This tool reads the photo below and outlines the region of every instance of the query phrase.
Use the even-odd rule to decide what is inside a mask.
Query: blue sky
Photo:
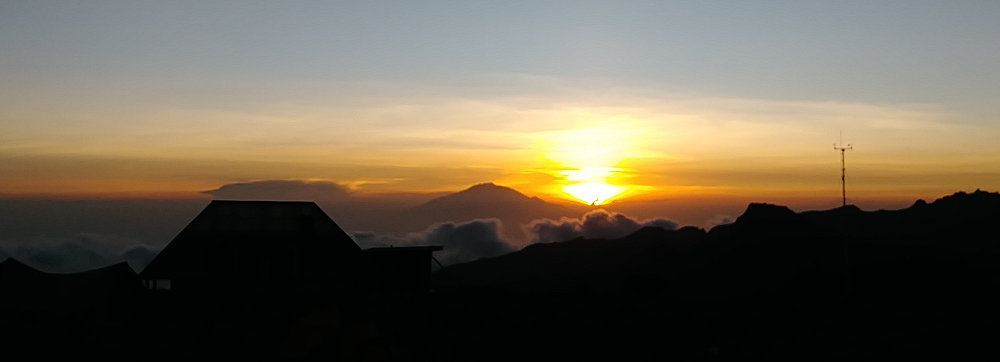
[[[426,84],[448,87],[491,88],[490,77],[519,74],[590,82],[743,97],[827,99],[896,102],[961,101],[984,100],[996,95],[997,21],[1000,4],[968,1],[754,2],[473,2],[259,2],[249,1],[107,2],[8,2],[3,8],[4,69],[10,79],[39,85],[67,80],[106,82],[248,80],[265,82],[316,81],[336,82],[375,81]]]

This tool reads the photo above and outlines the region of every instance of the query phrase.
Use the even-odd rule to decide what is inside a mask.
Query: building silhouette
[[[386,247],[363,249],[314,202],[294,201],[242,201],[216,200],[209,203],[148,265],[139,275],[150,296],[147,307],[165,329],[183,333],[182,319],[196,322],[210,321],[242,335],[236,341],[203,348],[208,355],[231,356],[234,345],[247,346],[246,356],[302,357],[333,356],[352,359],[361,355],[394,353],[416,358],[424,354],[425,341],[421,340],[431,322],[423,302],[429,290],[434,251],[442,250],[441,246]]]

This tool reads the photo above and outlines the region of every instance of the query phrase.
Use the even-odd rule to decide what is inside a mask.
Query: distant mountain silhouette
[[[587,207],[574,208],[547,202],[537,197],[529,197],[514,189],[492,183],[480,183],[461,191],[436,198],[402,212],[404,222],[408,222],[413,230],[420,230],[434,223],[449,221],[457,222],[485,218],[497,218],[509,228],[517,228],[533,220],[544,218],[558,218],[568,216],[579,216]]]
[[[1000,194],[977,190],[972,193],[959,192],[930,203],[919,201],[907,209],[865,212],[853,206],[797,213],[784,206],[752,202],[734,223],[718,226],[709,231],[688,227],[672,231],[648,227],[621,239],[575,239],[557,243],[532,245],[514,253],[450,266],[435,273],[436,302],[441,312],[453,311],[443,322],[441,338],[456,340],[461,355],[494,345],[513,346],[486,360],[509,359],[535,349],[549,352],[539,358],[622,360],[676,359],[681,360],[878,360],[911,357],[967,359],[1000,357],[991,343],[1000,335],[995,326],[1000,323],[1000,299],[995,292],[1000,286],[1000,231],[991,220],[1000,214]]]
[[[514,189],[490,183],[482,183],[470,187],[462,191],[436,198],[414,208],[414,212],[422,213],[426,212],[444,216],[450,220],[457,221],[479,218],[509,216],[505,218],[518,218],[529,221],[542,217],[556,217],[571,214],[575,211],[568,207],[549,203],[537,197],[529,197]]]

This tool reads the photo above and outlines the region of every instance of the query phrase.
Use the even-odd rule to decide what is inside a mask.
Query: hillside
[[[783,206],[761,203],[750,204],[736,222],[706,231],[690,227],[672,231],[648,228],[622,239],[579,239],[529,246],[518,252],[445,268],[435,274],[437,302],[444,319],[438,333],[456,341],[461,355],[494,345],[511,345],[494,359],[512,358],[534,348],[552,353],[547,357],[646,360],[649,356],[678,360],[795,360],[893,359],[903,357],[933,356],[945,358],[997,357],[989,342],[999,336],[994,326],[1000,323],[999,298],[992,293],[1000,284],[1000,232],[989,220],[1000,213],[1000,194],[978,191],[971,193],[960,192],[928,203],[919,201],[907,209],[864,212],[852,206],[828,210],[796,213]]]

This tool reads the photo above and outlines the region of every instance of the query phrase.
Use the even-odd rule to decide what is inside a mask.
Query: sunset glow
[[[791,6],[782,11],[750,6],[735,12],[730,5],[711,3],[587,6],[570,13],[558,6],[504,3],[502,12],[485,12],[471,4],[408,3],[404,6],[320,4],[239,6],[211,5],[83,3],[65,7],[23,2],[0,11],[5,58],[0,63],[4,80],[0,94],[0,195],[79,197],[118,195],[205,197],[202,192],[228,184],[260,180],[320,180],[341,185],[358,195],[453,192],[484,181],[509,185],[530,196],[589,204],[682,198],[728,197],[732,200],[794,198],[823,199],[830,208],[841,202],[840,157],[829,145],[841,142],[855,144],[847,159],[847,201],[874,208],[885,195],[900,199],[932,198],[959,190],[1000,188],[1000,129],[997,125],[997,50],[978,41],[1000,32],[994,4],[898,7],[886,4]],[[788,34],[821,35],[822,41],[805,42]],[[831,60],[830,54],[851,54],[845,61]],[[882,21],[889,16],[897,21],[891,29]]]
[[[633,144],[632,135],[636,132],[621,125],[608,124],[557,132],[549,135],[548,149],[545,153],[546,158],[561,168],[555,174],[562,184],[560,191],[586,204],[600,205],[623,193],[629,186],[617,183],[622,169],[617,167],[620,162],[639,152],[628,147]]]
[[[623,192],[627,188],[623,186],[612,185],[604,183],[580,183],[578,184],[567,185],[563,187],[564,192],[571,195],[579,200],[592,205],[599,205],[603,204],[611,198]]]
[[[609,178],[617,169],[604,167],[586,167],[578,170],[566,170],[559,173],[566,175],[566,180],[572,183],[563,186],[562,191],[585,203],[595,205],[599,205],[604,203],[615,196],[620,194],[628,188],[626,186],[614,185],[608,183]]]

